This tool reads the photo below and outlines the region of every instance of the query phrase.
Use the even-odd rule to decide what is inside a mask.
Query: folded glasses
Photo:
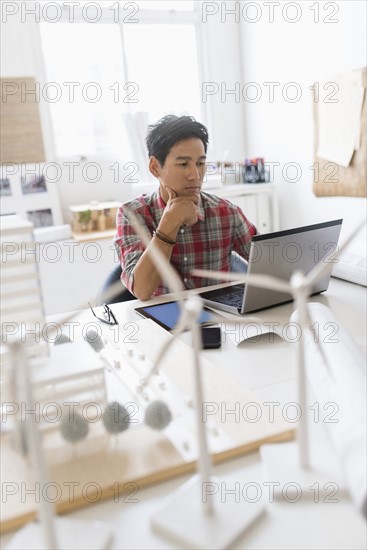
[[[90,303],[88,303],[89,306],[94,316],[100,321],[107,324],[112,325],[118,325],[118,322],[115,316],[109,306],[105,303],[103,305],[103,310],[102,312],[103,318],[98,316],[93,309]]]

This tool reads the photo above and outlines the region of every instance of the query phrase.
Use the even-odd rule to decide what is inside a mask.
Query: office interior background
[[[203,188],[238,199],[250,219],[258,213],[259,230],[263,232],[294,227],[343,218],[342,241],[366,214],[366,199],[362,196],[316,196],[312,188],[318,169],[315,159],[314,103],[333,99],[335,79],[366,67],[366,1],[249,2],[155,1],[118,2],[114,1],[44,1],[1,1],[1,78],[5,81],[35,80],[23,90],[22,103],[37,101],[44,154],[43,160],[34,163],[34,170],[49,165],[45,181],[32,194],[31,181],[22,171],[32,175],[32,159],[28,157],[26,168],[17,162],[1,166],[1,215],[14,211],[26,217],[28,209],[52,210],[52,220],[48,214],[34,216],[39,252],[36,258],[46,318],[53,320],[94,300],[102,284],[117,262],[112,235],[102,238],[74,238],[70,226],[75,205],[94,206],[110,201],[122,203],[157,185],[147,170],[148,156],[143,144],[146,127],[168,113],[193,115],[208,127],[210,139],[208,154],[208,175]],[[289,538],[289,547],[307,547],[307,541],[321,548],[363,547],[365,523],[349,501],[342,498],[336,513],[333,504],[326,504],[321,512],[302,503],[301,513],[292,504],[277,515],[268,517],[250,532],[243,547],[286,547],[279,542]],[[211,373],[222,370],[236,389],[246,388],[260,400],[297,402],[295,355],[288,342],[276,341],[270,356],[266,342],[247,350],[228,342],[215,356],[202,355],[208,362],[207,388],[212,377],[223,401],[230,393]],[[81,514],[90,524],[97,518],[114,524],[115,546],[138,547],[137,539],[150,542],[150,517],[163,497],[181,483],[181,478],[147,488],[138,508],[111,501],[82,510]],[[363,392],[352,367],[359,368],[352,351],[365,346],[364,287],[334,279],[328,315],[334,307],[356,342],[341,341],[333,360],[333,368],[340,348],[353,359],[345,361],[342,352],[338,357],[348,369],[339,395],[340,401],[354,383]],[[263,158],[271,170],[271,182],[257,185],[272,191],[264,196],[270,201],[261,214],[249,195],[241,195],[247,184],[242,181],[241,163],[250,158]],[[261,468],[258,453],[251,452],[219,467],[245,481]],[[128,349],[130,361],[144,361],[161,345],[157,325],[150,335],[145,320],[139,325],[146,348]],[[73,342],[83,353],[75,353],[82,375],[79,384],[88,386],[91,368],[103,361],[83,340]],[[156,433],[139,439],[139,444],[156,445],[153,455],[138,453],[148,462],[161,461],[166,448]],[[184,354],[175,352],[175,367],[182,373],[191,361],[191,341]],[[74,454],[70,464],[83,458],[83,450],[61,440],[60,451]],[[65,350],[60,379],[77,368]],[[271,310],[268,318],[288,322],[288,308]],[[129,304],[119,304],[118,317],[130,321]],[[114,437],[114,447],[131,453],[130,445]],[[98,378],[96,400],[103,402],[105,387]],[[351,419],[359,418],[358,401],[348,409]],[[358,249],[366,251],[365,232],[358,235]],[[47,374],[43,399],[58,385],[48,382]],[[96,466],[92,457],[92,472],[106,470],[105,462]],[[94,447],[92,436],[84,443],[87,455]],[[23,294],[19,293],[16,310],[22,315]],[[117,399],[121,399],[121,385],[114,380]],[[358,421],[356,440],[366,424]],[[88,310],[80,314],[89,321],[92,313]],[[56,346],[52,352],[62,354],[64,346]],[[162,548],[160,539],[155,539],[152,547]],[[103,367],[103,378],[114,370]],[[305,353],[313,353],[311,345]]]
[[[240,164],[246,158],[261,157],[273,167],[272,175],[279,207],[279,228],[283,229],[339,218],[344,218],[343,236],[365,212],[365,199],[350,197],[316,197],[311,189],[315,175],[313,103],[317,85],[318,101],[324,101],[333,90],[323,86],[337,75],[366,66],[366,3],[362,1],[277,3],[249,2],[198,2],[185,1],[114,2],[80,2],[75,10],[61,2],[3,2],[1,77],[6,78],[34,77],[38,86],[38,100],[46,162],[56,163],[62,168],[55,183],[48,183],[57,194],[60,224],[70,224],[70,206],[97,201],[125,201],[139,194],[144,183],[154,183],[146,170],[147,156],[140,141],[132,139],[131,129],[141,128],[168,113],[191,114],[208,126],[210,138],[208,161],[224,161]],[[105,243],[100,261],[86,261],[79,246],[72,263],[65,247],[59,261],[41,262],[40,270],[46,313],[51,314],[72,308],[95,293],[115,261],[111,239]],[[87,163],[98,163],[102,175],[95,183],[93,168],[86,179],[83,169]]]

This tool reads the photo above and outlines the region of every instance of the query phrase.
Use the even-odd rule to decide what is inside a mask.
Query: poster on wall
[[[0,214],[4,215],[15,213],[23,218],[32,222],[35,228],[43,228],[63,224],[56,181],[51,181],[47,176],[43,136],[37,94],[25,92],[36,88],[36,81],[35,77],[24,77],[12,78],[0,78],[0,95],[1,109],[0,132]]]
[[[1,108],[0,131],[0,164],[43,162],[45,161],[45,155],[41,123],[39,111],[39,104],[36,94],[27,94],[25,102],[24,97],[26,90],[35,90],[36,86],[36,80],[32,77],[22,77],[18,78],[0,78],[0,96]]]
[[[54,225],[52,212],[50,208],[46,208],[48,209],[44,209],[29,211],[27,211],[27,217],[29,221],[33,223],[34,228],[44,227],[48,227]]]
[[[9,178],[1,178],[0,181],[0,197],[11,196],[12,192],[11,189],[10,182]]]
[[[366,68],[328,78],[337,88],[339,96],[337,102],[313,102],[314,128],[314,172],[313,191],[316,196],[344,196],[367,197],[367,178],[366,174],[367,158],[366,103],[366,91],[367,75]]]
[[[46,227],[57,225],[61,225],[63,222],[56,182],[52,181],[48,181],[44,163],[31,163],[33,164],[5,165],[0,166],[0,214],[5,215],[15,213],[19,215],[24,219],[32,222],[35,228]]]
[[[43,192],[47,192],[47,188],[45,178],[43,175],[35,175],[26,175],[21,177],[21,181],[22,189],[23,194],[38,193]]]

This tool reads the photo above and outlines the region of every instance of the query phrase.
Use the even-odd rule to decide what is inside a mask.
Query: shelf
[[[71,206],[69,207],[70,211],[74,213],[78,213],[89,210],[92,211],[96,211],[107,210],[115,208],[119,208],[122,202],[117,201],[113,201],[99,202],[95,201],[97,202],[93,202],[82,204]]]
[[[72,232],[72,236],[75,241],[82,242],[86,242],[100,240],[109,238],[113,238],[116,232],[116,229],[108,229],[110,230],[100,231],[95,231],[79,233]]]
[[[275,183],[265,183],[251,184],[237,183],[239,184],[224,185],[217,187],[213,189],[204,185],[202,191],[211,193],[213,192],[219,196],[236,196],[248,194],[273,193],[275,188]]]

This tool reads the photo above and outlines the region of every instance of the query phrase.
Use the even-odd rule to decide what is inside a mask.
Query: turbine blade
[[[253,316],[241,315],[242,316],[237,315],[227,312],[219,310],[212,306],[208,306],[204,304],[205,308],[213,313],[210,319],[205,325],[208,324],[209,325],[213,323],[222,323],[226,321],[231,322],[236,322],[242,325],[253,323],[262,323],[263,321],[261,318]]]
[[[185,325],[183,323],[179,330],[178,327],[172,335],[172,338],[167,339],[161,347],[152,367],[145,378],[144,378],[139,387],[140,392],[148,385],[153,375],[157,370],[159,365],[170,348],[180,335],[185,329]],[[180,320],[184,315],[182,313]]]
[[[313,338],[313,341],[317,348],[320,354],[325,365],[329,371],[329,372],[332,377],[332,372],[329,366],[327,358],[321,345],[319,341],[318,340]],[[314,324],[308,307],[308,303],[305,306],[305,311],[304,311],[306,322],[306,327],[304,328],[308,329],[314,336],[313,330],[312,332],[311,327]]]
[[[196,276],[214,279],[225,279],[229,281],[246,283],[257,287],[271,290],[275,290],[289,294],[292,294],[292,288],[290,284],[284,280],[267,275],[259,274],[253,275],[216,271],[194,269],[191,273]]]
[[[104,302],[108,304],[111,300],[115,298],[115,296],[121,293],[124,287],[121,281],[120,280],[116,281],[112,284],[112,286],[111,284],[107,290],[103,291],[103,296]]]
[[[120,294],[123,288],[121,281],[116,281],[110,286],[108,290],[105,291],[103,295],[106,302],[107,303],[117,295]],[[87,308],[88,302],[83,301],[71,312],[66,313],[58,322],[61,326],[67,322],[71,319],[75,317],[79,312]],[[89,302],[93,302],[92,298]]]

